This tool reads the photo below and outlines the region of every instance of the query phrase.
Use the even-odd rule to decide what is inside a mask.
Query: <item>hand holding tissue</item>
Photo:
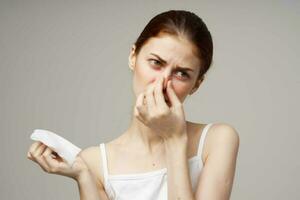
[[[62,137],[50,131],[41,129],[35,129],[33,133],[32,133],[30,137],[32,140],[39,141],[43,143],[58,154],[61,157],[67,161],[69,165],[72,165],[77,155],[81,150],[81,149]]]

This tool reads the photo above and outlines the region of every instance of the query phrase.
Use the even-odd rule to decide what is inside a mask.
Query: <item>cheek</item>
[[[181,101],[182,102],[188,94],[190,90],[190,85],[188,84],[186,84],[178,82],[174,82],[173,85],[174,90],[177,96]]]
[[[156,73],[144,64],[137,63],[136,67],[135,68],[133,80],[133,86],[136,96],[142,92],[146,89],[148,85],[155,81],[157,75],[156,74]]]

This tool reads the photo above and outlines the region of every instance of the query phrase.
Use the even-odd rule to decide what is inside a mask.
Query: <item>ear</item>
[[[199,87],[203,81],[205,77],[203,74],[203,77],[198,79],[197,80],[194,87],[193,88],[190,92],[189,95],[192,95]]]
[[[136,48],[134,44],[133,44],[131,48],[131,49],[128,59],[128,64],[129,68],[133,71],[135,66],[136,59],[135,48]]]

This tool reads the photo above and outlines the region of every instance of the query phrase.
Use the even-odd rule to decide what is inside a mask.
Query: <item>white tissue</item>
[[[58,154],[59,156],[63,158],[67,161],[69,165],[72,165],[77,155],[81,150],[81,149],[62,137],[50,131],[41,129],[35,129],[33,133],[32,133],[30,137],[32,140],[39,141],[43,143]]]

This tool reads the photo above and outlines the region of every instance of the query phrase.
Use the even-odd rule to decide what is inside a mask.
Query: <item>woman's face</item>
[[[202,81],[197,79],[199,71],[200,61],[195,55],[195,50],[193,45],[186,40],[167,34],[160,34],[159,36],[150,38],[142,47],[138,55],[135,54],[135,46],[133,45],[129,58],[129,66],[132,71],[133,69],[133,88],[136,98],[141,92],[146,91],[147,87],[160,77],[164,77],[163,89],[166,89],[167,80],[170,80],[176,94],[180,101],[183,102],[187,95],[196,91]],[[163,94],[167,97],[166,93]]]

